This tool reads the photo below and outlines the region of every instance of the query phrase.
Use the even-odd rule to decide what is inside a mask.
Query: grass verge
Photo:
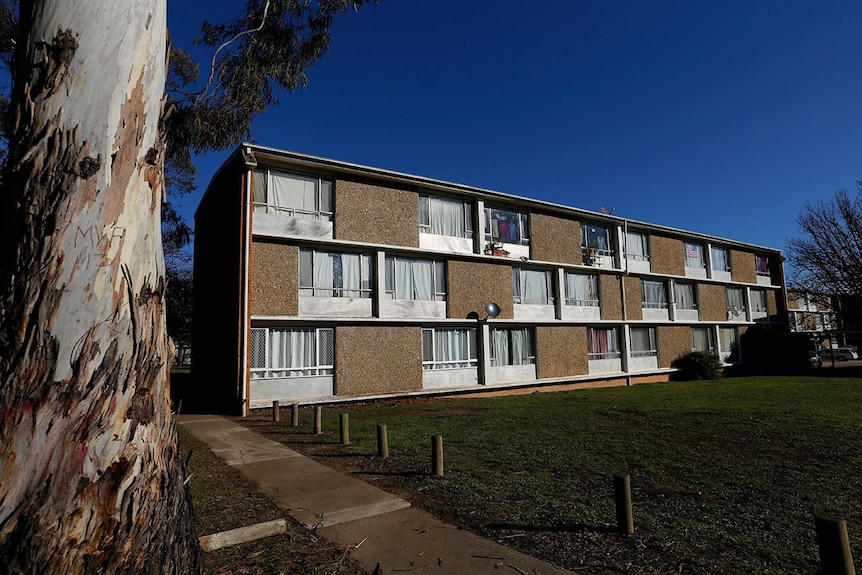
[[[583,573],[812,574],[819,572],[812,514],[826,512],[846,518],[856,557],[862,556],[862,432],[862,378],[759,377],[480,399],[412,400],[324,407],[323,435],[313,435],[311,408],[303,408],[300,427],[291,427],[287,409],[278,424],[265,409],[242,423],[321,461],[398,494],[443,519],[534,556]],[[630,537],[615,533],[612,476],[620,471],[631,475],[636,533]],[[445,477],[430,477],[431,435],[443,434]],[[387,424],[391,458],[376,458],[376,426]],[[351,446],[339,446],[338,413],[349,413]]]
[[[205,554],[205,573],[216,574],[265,575],[274,574],[320,574],[363,575],[367,574],[347,557],[345,550],[319,537],[295,521],[266,497],[259,493],[254,485],[210,451],[207,446],[180,428],[180,448],[184,458],[193,452],[189,465],[190,481],[198,536],[281,518],[287,519],[288,533],[221,549]]]

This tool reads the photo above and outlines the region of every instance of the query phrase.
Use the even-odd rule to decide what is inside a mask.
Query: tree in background
[[[327,50],[332,17],[365,0],[248,0],[237,22],[203,25],[202,44],[216,48],[209,74],[200,91],[187,88],[197,83],[196,66],[185,53],[176,51],[168,69],[165,0],[92,1],[38,0],[20,6],[12,67],[13,86],[9,103],[8,146],[0,196],[0,556],[6,573],[199,573],[201,562],[167,389],[171,353],[165,329],[165,268],[161,230],[166,174],[178,185],[193,172],[192,154],[230,147],[247,137],[252,118],[277,102],[277,89],[295,90],[306,82],[305,71]]]
[[[788,240],[787,254],[790,265],[789,278],[789,289],[814,295],[821,294],[857,297],[862,296],[862,182],[857,182],[857,194],[851,195],[845,190],[840,190],[829,200],[806,205],[797,220],[801,237]]]

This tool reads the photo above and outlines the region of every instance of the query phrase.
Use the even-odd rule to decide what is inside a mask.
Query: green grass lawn
[[[862,417],[862,378],[760,377],[479,399],[404,400],[324,408],[324,435],[311,435],[311,408],[302,408],[302,426],[290,427],[289,410],[282,410],[282,423],[269,423],[270,413],[263,412],[242,421],[248,426],[383,488],[400,493],[414,503],[455,524],[561,566],[586,573],[813,574],[819,572],[812,514],[826,512],[846,518],[856,558],[862,556]],[[626,536],[614,532],[613,473],[631,474],[636,535]],[[445,477],[430,476],[431,436],[443,435]],[[391,459],[376,458],[376,426],[379,422],[387,425]],[[351,446],[338,446],[338,413],[349,413]]]

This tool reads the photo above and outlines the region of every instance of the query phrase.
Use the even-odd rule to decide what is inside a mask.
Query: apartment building
[[[791,332],[806,333],[814,336],[819,335],[839,329],[837,307],[834,302],[837,301],[837,296],[788,291],[787,295],[788,307],[788,321]]]
[[[448,182],[249,144],[239,147],[211,180],[195,216],[195,294],[193,374],[200,394],[222,409],[237,414],[278,401],[306,403],[414,394],[476,392],[521,387],[628,384],[667,380],[672,360],[693,350],[715,350],[727,363],[746,360],[742,334],[757,322],[785,322],[787,306],[780,250]]]

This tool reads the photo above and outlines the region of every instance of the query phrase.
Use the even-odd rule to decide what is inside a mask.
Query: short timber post
[[[389,458],[389,451],[387,430],[387,426],[384,424],[377,424],[377,448],[378,456],[385,458]]]
[[[315,406],[314,411],[315,418],[314,419],[314,434],[318,434],[322,433],[322,406]]]
[[[272,402],[272,410],[273,408],[272,421],[274,422],[278,422],[279,420],[280,414],[279,405],[279,401],[276,400]]]
[[[294,428],[299,426],[299,405],[295,403],[291,405],[291,424]]]
[[[340,439],[341,445],[347,445],[350,443],[349,432],[349,413],[340,413]]]
[[[846,521],[837,517],[825,515],[815,515],[815,529],[817,544],[819,549],[822,571],[823,575],[855,575],[856,571],[853,563]]]
[[[615,474],[613,478],[617,523],[618,530],[623,533],[630,534],[634,534],[630,481],[630,476],[627,474]]]
[[[443,455],[443,446],[442,435],[434,435],[432,438],[432,473],[437,476],[444,476]]]

